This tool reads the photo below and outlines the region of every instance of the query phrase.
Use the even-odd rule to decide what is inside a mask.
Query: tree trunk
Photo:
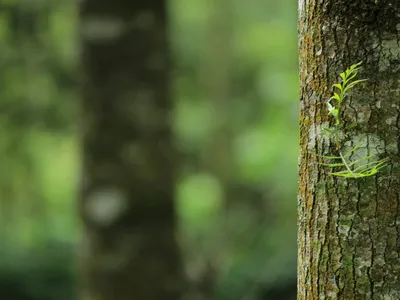
[[[388,0],[356,0],[352,1],[336,0],[299,0],[299,40],[301,98],[300,107],[300,145],[301,149],[299,165],[298,299],[400,299],[400,189],[398,140],[400,127],[399,121],[400,71],[400,2]],[[332,94],[332,84],[339,81],[338,74],[351,65],[362,60],[363,64],[358,78],[367,78],[368,81],[355,87],[343,104],[343,143],[354,146],[359,141],[365,141],[359,151],[368,154],[377,153],[380,158],[389,157],[389,165],[375,176],[352,179],[336,177],[330,174],[330,169],[317,163],[325,161],[316,154],[329,155],[336,154],[334,145],[326,138],[321,136],[321,129],[332,121],[327,109],[326,102]]]
[[[81,0],[80,8],[83,64],[83,113],[82,117],[83,149],[83,177],[80,207],[80,211],[84,226],[84,235],[82,243],[83,299],[108,300],[174,300],[182,298],[183,276],[180,255],[175,237],[176,229],[174,199],[174,162],[175,158],[170,119],[172,105],[169,93],[169,59],[165,0],[142,1],[120,0]]]

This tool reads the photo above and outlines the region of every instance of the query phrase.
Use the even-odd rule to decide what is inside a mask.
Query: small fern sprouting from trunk
[[[344,72],[340,74],[342,81],[333,85],[336,90],[333,96],[329,99],[327,103],[329,114],[333,116],[335,120],[334,126],[323,128],[322,133],[333,141],[337,150],[339,155],[335,156],[321,156],[321,157],[330,161],[330,163],[323,163],[322,165],[333,168],[340,167],[344,170],[331,172],[332,175],[350,178],[357,178],[371,176],[377,173],[381,169],[385,167],[388,160],[387,158],[378,160],[374,160],[375,154],[363,156],[362,158],[352,161],[350,160],[350,156],[359,148],[362,142],[358,143],[355,147],[345,153],[343,153],[341,142],[339,137],[341,126],[340,111],[342,103],[347,95],[347,92],[359,83],[366,81],[366,79],[355,80],[360,66],[362,62],[353,65]]]

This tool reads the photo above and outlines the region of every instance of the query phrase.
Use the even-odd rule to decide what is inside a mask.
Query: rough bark
[[[167,299],[175,300],[181,298],[183,285],[181,260],[175,236],[176,223],[173,194],[174,184],[174,163],[175,157],[170,118],[172,105],[168,90],[169,62],[166,14],[166,0],[141,1],[121,0],[83,0],[80,5],[83,75],[83,100],[82,129],[84,174],[80,206],[80,211],[84,226],[84,234],[81,252],[82,256],[83,281],[82,288],[83,299],[98,300],[130,300],[134,299],[153,300]]]
[[[301,98],[300,107],[300,144],[301,150],[299,164],[298,299],[400,299],[400,189],[398,140],[400,127],[399,99],[400,89],[400,2],[388,0],[356,0],[352,1],[336,0],[299,0],[299,40]],[[377,153],[381,158],[390,157],[390,165],[376,176],[359,179],[345,179],[331,176],[329,169],[318,164],[322,160],[316,154],[335,154],[334,145],[321,136],[321,128],[331,121],[325,104],[332,92],[332,84],[338,81],[338,74],[351,65],[361,60],[365,63],[358,77],[369,79],[366,83],[357,86],[344,103],[344,141],[349,146],[365,139],[361,153]]]

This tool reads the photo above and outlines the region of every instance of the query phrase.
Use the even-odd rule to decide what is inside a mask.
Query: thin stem
[[[341,158],[344,165],[349,172],[354,177],[358,177],[358,176],[354,174],[348,165],[344,157],[343,156],[341,151],[339,151],[339,154]]]

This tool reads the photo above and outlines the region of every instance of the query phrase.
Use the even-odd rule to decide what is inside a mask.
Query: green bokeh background
[[[174,128],[180,155],[180,174],[176,190],[182,247],[189,274],[195,281],[204,273],[204,265],[211,264],[216,271],[216,300],[260,299],[263,292],[278,286],[295,285],[296,267],[296,211],[298,131],[297,6],[296,1],[226,0],[169,0],[171,46],[174,63],[172,73],[172,93],[175,101]],[[79,57],[77,3],[67,0],[0,0],[0,294],[0,298],[20,300],[75,299],[75,278],[74,257],[80,229],[76,211],[76,204],[80,178],[78,105]],[[16,295],[23,290],[26,296]]]

